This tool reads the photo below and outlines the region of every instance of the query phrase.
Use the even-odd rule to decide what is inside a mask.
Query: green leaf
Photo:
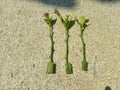
[[[64,20],[62,16],[58,10],[59,9],[55,9],[54,13],[58,16],[61,22],[64,23]]]
[[[47,18],[45,18],[44,21],[48,24],[50,24],[50,20]]]
[[[68,29],[69,29],[70,23],[69,16],[67,14],[64,22],[64,26]]]
[[[44,20],[48,25],[52,25],[52,18],[45,18]]]
[[[61,16],[60,11],[59,13],[58,9],[55,9],[54,13],[59,16]]]
[[[49,13],[44,13],[44,17],[49,18]]]
[[[81,18],[81,23],[83,26],[90,21],[88,20],[90,19],[86,19],[83,15]]]
[[[80,23],[75,14],[74,20],[80,25]]]

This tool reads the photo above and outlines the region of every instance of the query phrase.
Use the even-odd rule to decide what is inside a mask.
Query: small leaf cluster
[[[86,27],[88,22],[89,22],[89,19],[86,19],[83,15],[80,19],[79,21],[75,15],[75,20],[78,24],[78,26],[79,24],[82,31],[83,32]]]
[[[59,18],[61,22],[64,26],[66,29],[67,30],[69,30],[71,21],[70,22],[69,15],[66,15],[66,17],[64,19],[58,10],[56,8],[54,13],[59,17]]]
[[[49,16],[49,13],[44,13],[44,18],[45,16],[44,20],[46,23],[47,24],[50,26],[52,26],[52,21],[53,23],[52,19],[53,21],[52,17]]]

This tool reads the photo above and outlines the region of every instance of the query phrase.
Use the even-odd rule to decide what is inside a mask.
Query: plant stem
[[[68,59],[69,49],[68,43],[69,39],[69,31],[70,30],[66,29],[66,63],[68,63]]]
[[[53,62],[53,57],[54,47],[53,34],[53,26],[51,25],[49,26],[50,30],[50,34],[49,37],[50,35],[51,45],[51,50],[50,61]]]
[[[83,57],[83,62],[86,62],[86,57],[85,48],[85,44],[83,36],[83,31],[82,26],[80,32],[80,36],[82,44]]]

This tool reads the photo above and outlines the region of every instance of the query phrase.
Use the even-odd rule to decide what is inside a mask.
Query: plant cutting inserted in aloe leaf
[[[78,24],[80,27],[80,34],[79,35],[81,39],[82,45],[83,57],[82,66],[82,70],[87,71],[88,71],[88,62],[86,60],[86,55],[85,48],[85,44],[83,36],[83,32],[87,26],[87,24],[89,21],[89,19],[86,19],[83,15],[80,20],[80,22],[76,17],[75,15],[75,19]]]
[[[60,13],[56,8],[54,13],[59,17],[59,18],[61,22],[64,26],[66,31],[66,41],[65,39],[66,45],[66,65],[65,63],[66,69],[66,73],[68,74],[72,74],[73,72],[72,64],[68,62],[69,46],[69,42],[68,44],[69,38],[69,30],[72,26],[72,22],[73,21],[69,20],[69,16],[67,14],[64,20],[62,16]]]
[[[48,24],[50,31],[49,38],[50,36],[51,44],[51,48],[50,61],[48,63],[47,70],[47,74],[54,74],[56,71],[56,65],[53,60],[54,47],[53,34],[53,25],[55,24],[55,20],[51,19],[53,18],[49,16],[49,13],[44,13],[44,18],[45,16],[44,20],[46,24]]]

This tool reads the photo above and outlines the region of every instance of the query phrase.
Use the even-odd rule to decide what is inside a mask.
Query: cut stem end
[[[48,62],[47,70],[47,74],[55,74],[56,72],[56,64],[55,63],[50,61],[51,62]]]
[[[71,63],[67,63],[65,64],[66,68],[66,74],[73,74],[73,68]]]
[[[88,71],[88,62],[82,61],[82,70],[84,71]]]

